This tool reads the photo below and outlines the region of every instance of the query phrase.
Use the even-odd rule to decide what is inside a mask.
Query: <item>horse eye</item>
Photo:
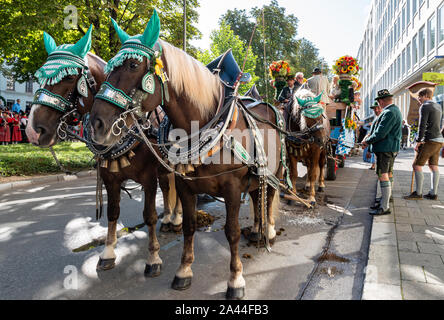
[[[130,62],[129,68],[130,67],[131,69],[135,69],[140,65],[138,63],[134,62]]]
[[[72,75],[70,75],[66,77],[66,80],[70,82],[74,81],[76,77]]]

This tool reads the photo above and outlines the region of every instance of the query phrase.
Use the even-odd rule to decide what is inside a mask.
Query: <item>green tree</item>
[[[92,47],[92,51],[107,61],[120,49],[120,43],[110,22],[110,17],[114,18],[125,31],[131,35],[142,33],[155,7],[158,11],[162,26],[161,38],[180,48],[183,44],[183,0],[156,0],[148,1],[126,0],[39,0],[35,1],[21,0],[0,0],[0,24],[2,28],[0,35],[0,63],[6,62],[12,66],[12,71],[18,81],[25,81],[31,78],[36,70],[43,64],[47,56],[42,40],[43,30],[52,35],[58,44],[73,43],[84,35],[90,24],[94,25]],[[202,37],[195,25],[198,18],[197,9],[199,5],[198,0],[187,0],[187,41]],[[66,22],[71,23],[76,20],[71,19],[75,12],[64,12],[69,4],[77,9],[77,22],[76,29],[65,29]],[[196,54],[197,49],[187,45],[191,54]]]
[[[259,78],[255,73],[257,56],[254,55],[251,49],[248,50],[248,55],[246,58],[247,48],[247,44],[241,40],[239,36],[235,35],[233,31],[227,23],[223,19],[220,23],[220,29],[212,31],[210,38],[211,41],[210,50],[206,50],[197,54],[197,59],[203,63],[207,64],[231,48],[235,59],[238,63],[241,70],[245,59],[244,73],[245,72],[251,73],[252,78],[251,82],[240,86],[239,91],[242,94],[246,92]]]
[[[266,83],[268,72],[268,66],[272,61],[283,60],[287,60],[291,65],[294,72],[302,71],[306,77],[309,77],[313,68],[319,66],[326,72],[328,70],[328,66],[323,59],[319,57],[319,50],[309,41],[305,39],[297,39],[298,18],[292,14],[287,14],[285,7],[280,7],[277,0],[272,0],[270,4],[266,5],[261,8],[256,7],[250,10],[249,14],[244,10],[229,10],[219,19],[226,21],[230,26],[236,35],[247,44],[250,40],[256,25],[256,32],[252,39],[252,48],[253,52],[258,58],[256,65],[255,74],[259,76],[258,87],[262,95],[268,87],[268,96],[272,96],[271,88]],[[265,42],[265,52],[266,56],[264,58],[264,40]]]
[[[314,68],[318,67],[322,69],[324,74],[328,74],[329,70],[329,66],[323,58],[319,57],[319,50],[308,40],[304,38],[299,40],[299,44],[297,53],[289,58],[291,64],[295,70],[305,73],[303,74],[308,78],[311,74]]]

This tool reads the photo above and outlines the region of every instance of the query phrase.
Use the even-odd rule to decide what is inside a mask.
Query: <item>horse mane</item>
[[[216,105],[219,100],[221,83],[218,77],[214,75],[200,62],[181,50],[164,41],[160,40],[167,66],[167,71],[171,86],[177,95],[183,95],[187,96],[191,103],[197,107],[202,117],[207,120],[216,109]]]
[[[88,52],[87,55],[87,57],[93,59],[91,60],[95,60],[96,63],[104,69],[105,65],[106,65],[106,61],[103,60],[103,59],[96,55],[90,52]],[[88,59],[86,59],[86,60],[88,64]]]

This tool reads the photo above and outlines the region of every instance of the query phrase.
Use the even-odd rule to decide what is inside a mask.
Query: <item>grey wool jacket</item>
[[[429,141],[430,140],[442,137],[441,130],[442,110],[440,105],[428,99],[419,109],[420,117],[418,127],[418,135],[417,142]]]

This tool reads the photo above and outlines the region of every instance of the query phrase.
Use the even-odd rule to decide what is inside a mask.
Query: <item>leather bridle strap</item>
[[[73,107],[73,102],[69,101],[63,97],[48,90],[43,88],[36,90],[35,100],[34,98],[33,104],[38,104],[47,106],[54,109],[62,112],[65,113],[70,109]]]

